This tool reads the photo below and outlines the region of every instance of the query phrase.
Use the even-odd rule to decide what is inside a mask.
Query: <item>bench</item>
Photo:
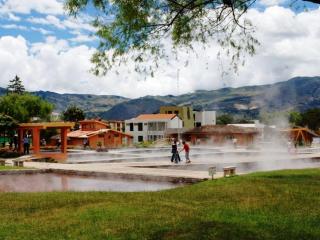
[[[15,159],[14,161],[13,159],[13,165],[19,167],[23,167],[24,163],[24,160]]]
[[[0,166],[5,166],[5,164],[6,160],[4,159],[0,159]]]
[[[223,168],[224,176],[225,177],[230,176],[234,176],[236,173],[236,167],[234,166],[227,166],[229,167],[225,167]]]

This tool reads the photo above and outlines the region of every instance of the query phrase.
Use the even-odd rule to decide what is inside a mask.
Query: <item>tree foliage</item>
[[[153,73],[154,68],[158,66],[160,59],[168,59],[168,49],[164,42],[170,38],[173,47],[171,50],[176,54],[183,46],[190,50],[197,41],[203,45],[207,44],[209,39],[215,38],[217,43],[223,47],[231,58],[233,69],[237,70],[239,63],[243,63],[245,54],[253,55],[259,43],[253,36],[254,30],[250,21],[242,17],[257,0],[114,0],[65,0],[65,8],[69,14],[76,16],[89,7],[92,13],[92,6],[96,12],[93,24],[97,30],[96,35],[101,40],[98,49],[91,59],[95,66],[93,71],[96,75],[105,74],[113,67],[125,63],[130,59],[135,60],[135,70],[139,72]],[[315,3],[320,3],[320,0],[304,0]],[[298,1],[292,0],[293,5]]]
[[[0,98],[0,113],[7,115],[19,122],[27,122],[31,121],[31,119],[36,117],[49,122],[51,113],[53,109],[53,105],[50,103],[36,96],[28,94],[19,94],[13,93],[8,95],[7,95]]]
[[[232,116],[228,114],[224,114],[219,116],[218,116],[216,120],[216,123],[219,125],[223,125],[230,124],[234,122],[234,120]]]
[[[168,55],[167,47],[165,45],[165,41],[170,41],[172,45],[172,52],[176,53],[183,47],[187,47],[191,51],[194,43],[199,42],[203,45],[207,44],[209,39],[215,37],[217,43],[226,48],[232,59],[233,65],[236,69],[244,53],[254,54],[258,41],[252,36],[253,30],[251,23],[246,19],[240,20],[240,18],[256,0],[131,0],[121,1],[99,0],[66,0],[65,7],[69,14],[75,16],[85,9],[89,6],[93,6],[97,12],[96,17],[93,23],[97,30],[96,35],[100,38],[100,43],[97,51],[93,56],[91,60],[95,65],[93,71],[96,75],[105,74],[114,66],[125,63],[129,59],[135,60],[136,71],[148,73],[153,73],[154,67],[157,67],[160,59],[166,59]]]
[[[68,121],[77,122],[85,119],[85,115],[84,111],[80,108],[74,105],[70,106],[62,113],[62,118],[64,121]]]
[[[302,124],[302,115],[301,113],[296,111],[293,111],[289,113],[289,123],[294,126],[301,126]]]
[[[12,117],[2,114],[0,114],[0,132],[10,131],[11,130],[15,129],[18,125],[17,121],[12,118]]]
[[[22,83],[21,79],[16,75],[14,79],[10,80],[7,88],[7,93],[10,94],[10,93],[23,94],[25,92],[25,88]]]
[[[303,113],[302,114],[302,121],[301,119],[302,126],[306,126],[312,130],[317,131],[319,131],[320,125],[320,109],[316,108],[315,108],[307,110]]]

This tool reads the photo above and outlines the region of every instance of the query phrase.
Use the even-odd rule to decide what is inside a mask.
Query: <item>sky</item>
[[[179,60],[161,64],[153,77],[139,74],[134,71],[134,63],[119,68],[119,74],[112,72],[103,77],[94,76],[89,71],[92,66],[90,58],[98,44],[98,40],[94,35],[95,30],[90,24],[93,16],[83,13],[76,19],[67,15],[63,8],[63,0],[0,0],[0,87],[6,87],[9,81],[17,75],[21,78],[27,90],[32,91],[42,90],[63,93],[74,93],[116,95],[134,98],[150,95],[164,95],[171,94],[176,95],[201,90],[211,90],[223,87],[237,87],[251,85],[269,84],[290,79],[297,76],[320,76],[320,7],[315,5],[308,11],[298,11],[294,8],[283,7],[283,0],[262,0],[247,13],[246,17],[252,21],[256,29],[255,36],[261,44],[253,57],[247,56],[245,65],[241,66],[237,73],[230,71],[227,75],[221,74],[229,69],[229,62],[217,58],[219,47],[213,42],[205,49],[196,43],[194,53],[181,54]]]

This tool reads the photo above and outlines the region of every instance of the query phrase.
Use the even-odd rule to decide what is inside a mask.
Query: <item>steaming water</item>
[[[130,180],[112,178],[112,179],[105,178],[77,176],[71,175],[53,174],[39,174],[17,175],[4,175],[0,176],[0,192],[39,192],[62,191],[107,191],[126,192],[149,191],[155,191],[173,188],[184,185],[181,183],[159,182],[152,181]]]
[[[127,149],[115,150],[105,153],[97,153],[93,151],[89,151],[76,154],[70,154],[68,161],[68,163],[90,163],[103,162],[107,163],[116,162],[148,162],[152,161],[155,165],[150,168],[167,168],[179,170],[208,171],[206,170],[213,165],[217,167],[217,171],[222,171],[223,167],[232,165],[237,167],[237,172],[242,173],[246,173],[258,171],[264,171],[284,169],[290,169],[311,168],[320,167],[320,161],[316,159],[293,159],[300,155],[289,153],[287,148],[276,144],[270,144],[268,145],[260,145],[260,149],[254,149],[250,150],[242,148],[235,149],[231,147],[192,147],[190,155],[193,164],[190,165],[182,164],[175,165],[170,162],[171,153],[171,148],[133,149]],[[319,151],[319,149],[304,148],[303,153]],[[184,160],[184,155],[182,152],[181,156]],[[159,166],[155,163],[159,161]],[[164,164],[166,161],[168,165]]]
[[[183,164],[177,165],[155,166],[151,166],[151,168],[174,169],[180,170],[203,171],[207,171],[209,167],[215,166],[217,169],[217,171],[223,171],[223,168],[229,166],[234,166],[237,168],[237,172],[243,173],[247,173],[261,171],[266,171],[286,169],[292,169],[315,168],[320,168],[320,160],[316,159],[304,159],[302,160],[291,160],[271,161],[267,161],[245,162],[234,162],[222,163],[200,164],[195,164],[189,165]]]
[[[107,152],[84,151],[76,153],[70,153],[68,157],[67,163],[86,163],[109,162],[144,162],[158,160],[163,160],[167,159],[171,157],[171,148],[162,148],[156,149],[134,149],[116,150],[112,150]],[[191,156],[204,156],[202,157],[214,156],[217,154],[227,153],[225,149],[222,153],[222,149],[214,148],[193,148],[191,152]],[[245,154],[250,154],[247,150]],[[238,154],[242,154],[239,151]]]

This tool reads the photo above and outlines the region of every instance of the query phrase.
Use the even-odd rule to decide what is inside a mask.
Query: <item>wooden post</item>
[[[32,131],[32,137],[33,153],[35,154],[39,154],[40,152],[40,132],[39,128],[33,128]]]
[[[19,128],[18,131],[18,151],[19,153],[23,153],[23,139],[24,135],[23,137],[24,130],[21,128]]]
[[[67,128],[61,128],[61,152],[65,154],[67,153]]]

